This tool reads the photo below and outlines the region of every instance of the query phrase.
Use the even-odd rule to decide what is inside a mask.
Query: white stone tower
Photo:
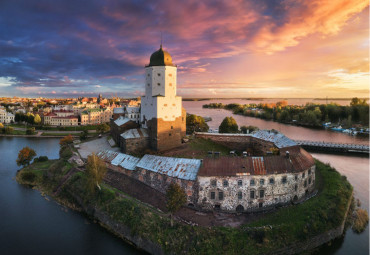
[[[145,67],[146,71],[145,74],[146,78],[145,91],[145,95],[141,99],[141,119],[142,127],[148,128],[151,147],[156,150],[165,150],[180,146],[182,137],[185,135],[186,127],[186,113],[182,106],[182,97],[176,96],[177,78],[177,66],[172,63],[172,58],[169,53],[163,50],[161,45],[159,50],[153,53],[150,58],[150,63]]]

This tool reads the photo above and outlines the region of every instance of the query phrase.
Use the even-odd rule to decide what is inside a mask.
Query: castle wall
[[[297,173],[276,174],[268,175],[252,175],[230,176],[221,177],[219,176],[198,176],[199,194],[197,205],[201,208],[207,210],[211,210],[218,206],[220,210],[231,211],[236,211],[240,204],[244,210],[253,210],[254,208],[265,207],[282,204],[286,204],[300,199],[306,194],[310,193],[314,190],[315,176],[315,165],[304,171]],[[260,192],[263,189],[263,196],[262,198]],[[251,195],[251,192],[254,192],[254,199]],[[224,181],[227,181],[227,186],[224,185]],[[274,183],[269,183],[271,178]],[[286,177],[286,183],[282,180]],[[218,196],[222,193],[222,199]],[[250,182],[254,179],[254,184]],[[262,185],[260,180],[264,180]],[[216,180],[216,186],[213,185]],[[238,196],[241,191],[241,197]]]
[[[140,153],[146,150],[150,145],[150,141],[149,137],[145,137],[135,138],[126,139],[122,137],[120,137],[120,147],[122,152],[127,154],[136,153]]]
[[[254,137],[250,135],[242,134],[224,134],[202,133],[195,133],[196,138],[209,139],[219,144],[221,144],[227,147],[231,150],[244,151],[253,151],[255,155],[261,155],[265,154],[265,152],[270,150],[270,149],[275,147],[272,142],[262,140]]]
[[[195,204],[198,199],[197,194],[197,190],[198,190],[196,181],[186,180],[181,179],[172,177],[154,172],[142,168],[138,168],[135,170],[128,170],[121,167],[112,165],[108,163],[106,163],[107,168],[123,174],[135,179],[147,185],[161,193],[165,195],[168,187],[171,183],[176,183],[180,185],[184,189],[187,196],[187,203]]]

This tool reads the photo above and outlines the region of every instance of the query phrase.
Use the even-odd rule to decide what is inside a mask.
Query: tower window
[[[159,73],[156,75],[161,76],[161,74]]]
[[[156,84],[159,86],[162,84],[158,83]]]
[[[150,74],[148,72],[147,76],[150,77]]]
[[[171,136],[171,133],[169,133],[169,136]]]
[[[171,129],[173,129],[173,126],[171,126]]]
[[[150,86],[150,83],[146,84],[149,86]]]
[[[170,72],[169,76],[172,77],[172,74]]]
[[[167,105],[168,104],[164,104],[165,108]]]
[[[172,83],[169,83],[169,86],[172,86]]]

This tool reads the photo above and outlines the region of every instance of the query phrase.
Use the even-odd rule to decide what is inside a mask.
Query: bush
[[[64,159],[69,159],[73,154],[72,150],[67,146],[63,146],[63,148],[62,146],[59,153],[61,158]]]
[[[27,128],[26,133],[28,135],[33,135],[35,132],[35,128],[33,127],[29,128]]]
[[[354,222],[352,226],[352,228],[356,233],[360,233],[364,231],[369,221],[369,219],[367,211],[359,208],[355,212],[355,218]]]
[[[34,159],[34,162],[44,162],[49,160],[47,156],[41,156],[39,157]]]
[[[30,182],[33,182],[35,180],[36,176],[33,172],[28,171],[24,171],[26,172],[23,172],[21,176],[22,180]]]
[[[219,133],[238,133],[239,129],[238,130],[238,126],[234,118],[232,117],[225,117],[220,126],[219,127]]]

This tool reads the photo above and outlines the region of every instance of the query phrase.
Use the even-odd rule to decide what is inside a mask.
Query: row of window
[[[256,197],[256,191],[254,190],[250,190],[250,199],[255,199]],[[265,192],[266,191],[262,189],[258,191],[259,193],[259,198],[264,198]],[[219,191],[218,194],[218,200],[223,200],[224,196],[223,191]],[[216,192],[212,191],[210,194],[210,197],[213,201],[216,197]],[[243,194],[240,190],[237,194],[237,196],[239,200],[243,199]],[[308,182],[310,185],[312,181],[311,176],[308,180]],[[304,187],[307,187],[307,180],[305,180],[304,183]],[[297,191],[298,187],[299,186],[295,185],[295,191]]]
[[[211,180],[211,186],[216,187],[217,185],[217,180]],[[223,180],[223,182],[222,182],[224,187],[228,187],[229,185],[228,181],[227,180]],[[251,180],[250,181],[250,186],[252,186],[256,185],[256,181],[257,180],[253,179]],[[270,178],[268,181],[269,184],[275,184],[275,180],[274,178]],[[287,183],[287,177],[285,176],[283,177],[282,178],[282,182],[283,184]],[[265,183],[265,179],[260,179],[259,182],[260,185],[264,185]],[[238,182],[237,182],[239,187],[243,186],[243,182],[242,180],[238,180]],[[308,170],[308,175],[311,175],[311,170],[312,169]],[[305,173],[302,173],[302,178],[305,178]],[[298,175],[295,175],[295,180],[298,180]]]
[[[217,192],[214,191],[210,192],[210,198],[211,200],[215,200],[216,198],[216,193]],[[218,194],[218,200],[223,200],[224,198],[224,193],[221,191],[219,191]],[[250,199],[255,199],[256,197],[255,190],[251,190],[250,193]],[[264,198],[265,192],[265,190],[259,190],[259,198]],[[237,196],[239,200],[243,199],[243,194],[240,190],[237,194]]]
[[[172,76],[171,72],[170,74],[168,74],[169,77],[173,77]],[[161,74],[159,73],[156,74],[159,76],[161,76]],[[150,76],[149,72],[147,76],[150,77]]]

